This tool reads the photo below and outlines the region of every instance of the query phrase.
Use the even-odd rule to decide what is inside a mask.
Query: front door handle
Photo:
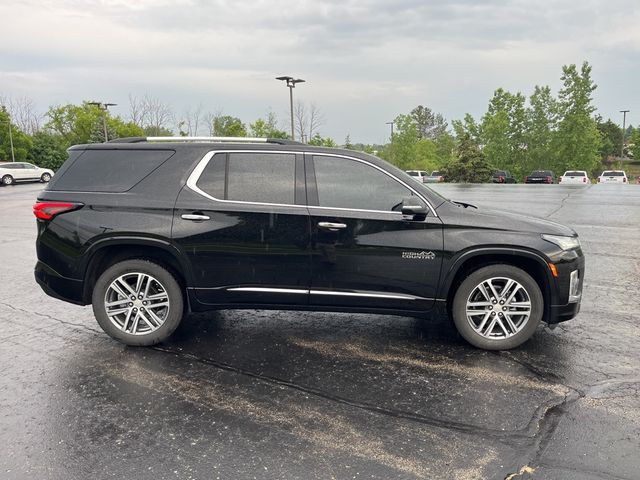
[[[182,214],[181,217],[183,219],[193,221],[203,221],[210,220],[210,217],[206,215],[202,214]]]
[[[323,222],[319,222],[317,227],[324,229],[334,232],[347,228],[347,225],[343,223]]]

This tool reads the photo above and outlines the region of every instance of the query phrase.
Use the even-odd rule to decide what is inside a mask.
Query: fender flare
[[[102,249],[113,246],[123,246],[127,245],[146,246],[160,248],[173,257],[181,268],[181,273],[188,285],[192,283],[192,270],[185,253],[175,244],[165,239],[150,236],[138,235],[116,235],[102,238],[89,246],[83,255],[84,260],[80,266],[80,273],[82,278],[86,280],[88,269],[94,259],[95,255]]]
[[[547,259],[539,253],[535,251],[520,247],[510,247],[497,246],[493,247],[473,247],[453,257],[450,261],[448,270],[442,278],[438,294],[438,298],[446,299],[448,297],[452,283],[459,271],[468,260],[482,256],[488,255],[495,256],[515,256],[525,258],[534,261],[541,266],[546,275],[548,292],[552,299],[556,294],[556,288],[555,279],[551,274]]]

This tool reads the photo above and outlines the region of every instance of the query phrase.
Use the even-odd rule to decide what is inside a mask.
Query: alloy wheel
[[[125,333],[135,335],[143,335],[153,332],[163,325],[169,316],[170,304],[169,296],[164,286],[155,278],[148,274],[137,272],[131,272],[122,275],[115,279],[109,286],[105,294],[104,303],[105,310],[109,319],[114,326]]]
[[[503,277],[493,277],[483,281],[472,290],[466,302],[466,316],[469,324],[477,334],[489,339],[496,340],[509,338],[521,331],[527,323],[532,312],[531,298],[524,286],[511,278]]]

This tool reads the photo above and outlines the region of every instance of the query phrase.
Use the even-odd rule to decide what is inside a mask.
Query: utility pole
[[[103,119],[103,125],[105,142],[109,141],[108,140],[108,132],[106,118],[108,114],[108,108],[111,106],[117,106],[117,104],[113,103],[92,102],[88,102],[89,105],[93,105],[104,111],[102,121]]]
[[[626,126],[626,114],[630,112],[630,110],[621,110],[620,113],[623,113],[623,121],[622,132],[621,149],[620,158],[622,159],[624,156],[624,146],[625,142]]]
[[[290,76],[281,76],[276,78],[276,80],[285,81],[287,86],[290,90],[290,103],[291,125],[291,139],[295,141],[294,125],[293,102],[293,89],[297,83],[302,83],[306,81],[302,79],[295,79]]]
[[[386,122],[387,125],[390,125],[391,134],[390,139],[391,143],[393,141],[394,127],[394,121],[390,121],[392,122]]]
[[[2,106],[2,111],[7,114],[8,121],[7,119],[6,123],[8,124],[9,137],[10,141],[10,145],[12,160],[12,162],[15,162],[15,154],[13,141],[12,134],[12,129],[10,113],[7,111],[5,106]]]

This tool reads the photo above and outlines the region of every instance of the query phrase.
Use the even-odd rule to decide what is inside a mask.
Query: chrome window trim
[[[233,288],[228,288],[227,291],[251,292],[266,293],[276,293],[299,294],[308,294],[310,290],[304,289],[297,289],[277,288],[255,287],[235,287]]]
[[[311,289],[309,293],[312,295],[339,296],[361,297],[374,298],[381,298],[405,300],[435,300],[432,298],[415,296],[403,294],[391,294],[373,293],[351,292],[340,291],[322,290],[315,290]]]
[[[429,201],[421,194],[413,188],[410,185],[384,169],[365,160],[346,155],[338,154],[314,152],[305,152],[305,155],[332,157],[349,159],[372,167],[385,174],[411,191],[426,204],[436,219],[438,216]],[[325,208],[344,210],[364,211],[375,212],[381,212],[378,210],[353,209],[334,207],[320,207]],[[391,212],[392,213],[401,213],[399,212]],[[390,212],[384,211],[386,213],[390,213]]]
[[[301,208],[306,209],[306,205],[286,204],[274,203],[227,200],[216,198],[200,189],[197,185],[198,180],[211,159],[217,154],[238,153],[265,153],[288,154],[296,155],[298,152],[287,151],[261,150],[217,150],[208,152],[200,161],[187,180],[187,187],[198,194],[216,202],[245,205],[254,205]]]
[[[308,208],[355,212],[388,213],[402,216],[401,212],[386,211],[363,209],[318,206],[256,202],[218,199],[200,189],[197,185],[198,180],[211,159],[217,154],[238,153],[266,153],[319,156],[324,156],[349,159],[368,165],[382,172],[408,189],[421,199],[428,207],[435,218],[438,217],[433,207],[427,199],[408,184],[385,170],[365,160],[345,155],[304,151],[274,150],[266,150],[245,149],[241,150],[219,150],[211,151],[204,155],[187,179],[187,187],[196,193],[204,197],[217,202],[245,205],[255,205],[285,207]]]

